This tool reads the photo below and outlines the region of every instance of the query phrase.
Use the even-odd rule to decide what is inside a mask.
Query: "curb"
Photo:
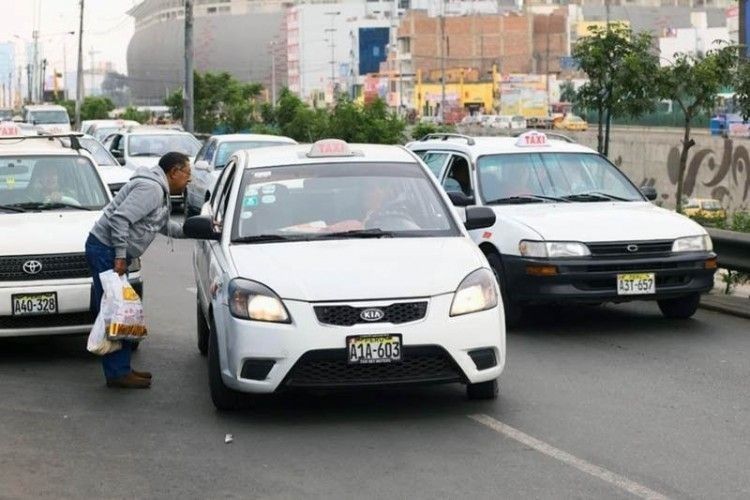
[[[699,307],[703,309],[712,310],[739,317],[750,319],[750,299],[741,297],[732,296],[702,295]]]

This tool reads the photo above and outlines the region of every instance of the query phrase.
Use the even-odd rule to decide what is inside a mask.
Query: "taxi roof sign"
[[[518,147],[530,147],[549,146],[548,140],[547,136],[543,133],[533,130],[519,135],[515,144]]]
[[[13,137],[22,135],[21,129],[16,123],[8,121],[0,122],[0,136],[11,136]]]
[[[314,143],[307,156],[311,158],[328,157],[355,156],[354,155],[347,142],[339,139],[323,139]]]

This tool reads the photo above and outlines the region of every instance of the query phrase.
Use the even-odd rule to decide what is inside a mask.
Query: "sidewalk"
[[[700,307],[705,309],[717,311],[732,315],[750,319],[750,285],[742,285],[735,288],[732,295],[724,295],[725,283],[721,280],[720,273],[717,272],[714,289],[701,297]]]

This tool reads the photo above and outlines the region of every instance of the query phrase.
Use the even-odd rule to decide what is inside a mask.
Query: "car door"
[[[451,153],[444,151],[425,150],[421,151],[415,151],[415,154],[421,157],[422,161],[426,164],[429,169],[434,176],[439,179],[442,172],[447,162],[451,158]]]

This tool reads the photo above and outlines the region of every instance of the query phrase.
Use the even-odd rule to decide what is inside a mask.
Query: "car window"
[[[227,173],[224,177],[224,182],[218,191],[219,193],[217,200],[216,210],[214,213],[214,220],[217,226],[222,226],[224,221],[230,193],[234,182],[234,172],[236,164],[232,161],[226,169]]]
[[[288,145],[290,144],[277,141],[232,141],[219,144],[214,163],[214,169],[222,169],[232,155],[237,151],[247,149],[252,149],[264,147],[270,147]]]
[[[116,151],[124,155],[124,147],[125,139],[123,135],[117,134],[112,138],[111,142],[110,151]]]
[[[456,236],[460,234],[450,214],[450,210],[439,195],[438,190],[422,167],[416,163],[341,163],[283,166],[248,170],[243,173],[234,215],[233,240],[247,240],[260,235],[288,238],[324,238],[333,233],[339,233],[338,237],[347,237],[346,232],[366,230],[383,231],[394,237]]]
[[[203,159],[211,163],[213,157],[216,150],[217,140],[213,140],[208,143],[208,144],[205,150]]]
[[[107,149],[94,139],[85,137],[79,139],[81,146],[89,152],[93,157],[98,166],[120,166],[107,150]]]
[[[0,158],[0,205],[21,207],[34,205],[33,210],[60,210],[66,208],[58,206],[46,208],[42,205],[65,204],[93,209],[101,209],[108,201],[108,196],[92,162],[85,156],[50,156],[25,156]]]
[[[468,159],[462,156],[454,154],[450,157],[450,162],[446,177],[443,182],[444,189],[448,192],[461,192],[468,196],[473,194],[471,183]]]
[[[417,153],[422,159],[432,173],[438,179],[446,162],[450,154],[445,152],[422,151]]]
[[[67,112],[63,110],[38,110],[30,112],[30,117],[33,123],[37,125],[52,124],[69,124],[70,122]]]
[[[169,152],[179,152],[192,157],[197,153],[200,148],[200,143],[189,135],[185,134],[138,134],[129,136],[128,152],[129,156],[136,157],[160,157]]]

